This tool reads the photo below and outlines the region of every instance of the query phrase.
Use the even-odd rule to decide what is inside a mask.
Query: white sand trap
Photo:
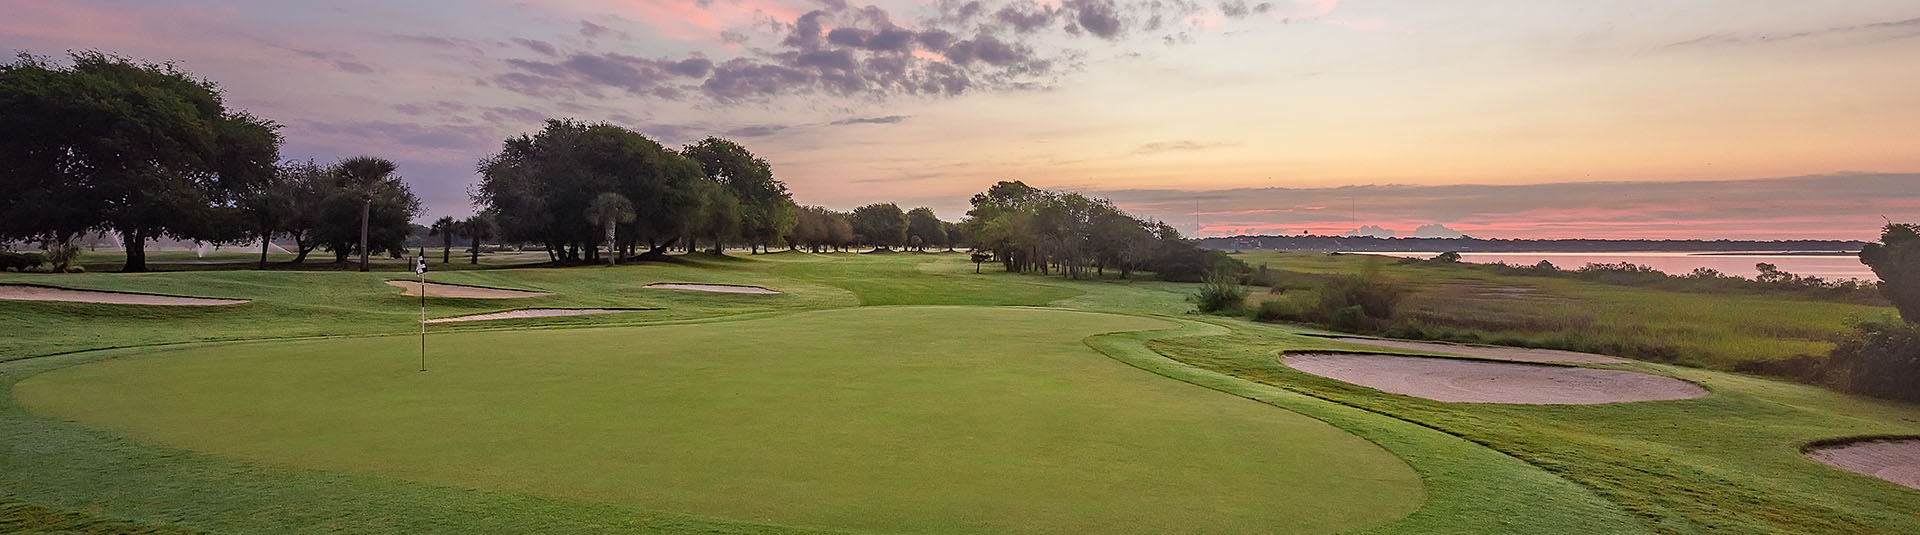
[[[430,282],[426,283],[427,297],[490,299],[503,299],[536,297],[552,295],[546,292],[539,292],[442,284]],[[419,296],[421,283],[414,281],[387,281],[387,284],[405,289],[404,296]]]
[[[699,284],[675,283],[656,283],[645,286],[644,288],[695,291],[719,293],[748,294],[760,294],[764,295],[779,294],[780,292],[762,287],[737,285]]]
[[[1335,338],[1342,342],[1400,349],[1462,355],[1488,359],[1521,362],[1562,363],[1625,363],[1630,361],[1602,355],[1558,350],[1421,342],[1398,340],[1352,338]]]
[[[1915,489],[1920,489],[1920,439],[1891,439],[1856,442],[1834,446],[1815,448],[1807,452],[1808,456],[1820,462],[1842,469],[1882,479]]]
[[[426,323],[442,323],[533,318],[575,316],[586,315],[605,314],[629,311],[618,309],[521,309],[509,311],[434,319],[426,320]]]
[[[1593,404],[1698,398],[1706,395],[1707,391],[1687,381],[1636,372],[1442,358],[1341,354],[1298,354],[1285,357],[1285,364],[1298,370],[1392,393],[1450,402],[1529,404]]]
[[[50,301],[115,304],[171,306],[214,306],[246,303],[246,300],[183,297],[143,294],[79,290],[20,285],[0,285],[0,299],[34,301]]]

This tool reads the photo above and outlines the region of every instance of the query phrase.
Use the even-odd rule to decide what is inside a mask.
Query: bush
[[[0,251],[0,271],[13,270],[23,272],[40,268],[46,261],[44,255],[37,253],[21,253],[5,251]]]
[[[1841,337],[1828,359],[1829,376],[1840,382],[1842,387],[1854,393],[1884,398],[1920,403],[1920,327],[1888,318],[1858,322],[1853,332]]]
[[[51,264],[53,271],[62,273],[69,272],[69,268],[80,255],[82,251],[81,247],[75,241],[67,240],[65,241],[55,241],[44,244],[47,262]]]
[[[1347,313],[1347,309],[1356,307],[1361,317],[1382,320],[1390,319],[1394,314],[1400,301],[1408,294],[1408,290],[1370,273],[1333,278],[1327,282],[1320,294],[1319,311],[1329,319]]]
[[[1207,278],[1193,299],[1196,303],[1199,311],[1204,313],[1233,312],[1241,309],[1248,294],[1244,287],[1239,284],[1235,277],[1223,270]]]

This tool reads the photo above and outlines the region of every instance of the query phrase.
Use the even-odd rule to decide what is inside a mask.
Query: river
[[[1685,274],[1703,266],[1726,274],[1751,278],[1759,274],[1755,264],[1768,262],[1784,272],[1833,280],[1856,279],[1877,282],[1877,277],[1853,254],[1785,254],[1774,252],[1740,253],[1714,252],[1617,252],[1595,253],[1544,253],[1510,252],[1490,253],[1461,252],[1461,261],[1477,263],[1505,263],[1513,265],[1533,265],[1544,259],[1562,269],[1577,269],[1588,264],[1624,262],[1647,266],[1671,274]],[[1366,254],[1401,257],[1430,258],[1440,253],[1434,252],[1360,252]]]

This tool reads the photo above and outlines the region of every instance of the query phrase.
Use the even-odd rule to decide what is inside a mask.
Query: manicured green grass
[[[1423,333],[1428,338],[1584,351],[1724,370],[1762,370],[1767,363],[1795,357],[1821,359],[1832,349],[1832,338],[1846,330],[1848,320],[1890,314],[1892,308],[1813,300],[1787,295],[1759,294],[1717,295],[1613,285],[1569,279],[1498,274],[1483,265],[1401,265],[1394,259],[1370,255],[1331,255],[1316,253],[1245,253],[1235,256],[1252,265],[1266,264],[1273,269],[1306,274],[1344,274],[1376,269],[1383,277],[1412,289],[1395,322],[1400,334]],[[1255,299],[1290,299],[1305,305],[1316,299],[1311,290],[1292,290],[1279,296],[1256,295]]]
[[[1279,363],[1274,354],[1283,350],[1346,349],[1344,344],[1294,334],[1287,328],[1228,321],[1232,332],[1214,337],[1164,338],[1148,344],[1156,351],[1187,364],[1411,422],[1477,442],[1578,483],[1667,533],[1920,533],[1920,493],[1888,482],[1841,471],[1804,458],[1798,448],[1814,440],[1843,436],[1920,433],[1920,408],[1847,396],[1817,388],[1728,373],[1640,363],[1623,368],[1678,377],[1699,383],[1712,392],[1708,397],[1690,400],[1577,406],[1545,406],[1445,403],[1386,393],[1293,370]]]
[[[1100,332],[1161,328],[1167,323],[1146,318],[1035,309],[887,307],[801,313],[753,320],[626,328],[474,333],[433,337],[433,372],[415,372],[413,338],[387,337],[208,346],[57,369],[16,384],[13,394],[30,409],[89,423],[133,438],[268,465],[346,472],[784,525],[889,531],[960,532],[1268,531],[1330,532],[1392,521],[1418,507],[1423,495],[1416,473],[1385,451],[1321,421],[1133,369],[1088,349],[1079,340]]]

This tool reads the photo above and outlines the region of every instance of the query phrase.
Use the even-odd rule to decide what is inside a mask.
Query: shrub
[[[1920,403],[1920,326],[1889,319],[1863,321],[1856,324],[1853,332],[1843,336],[1837,343],[1829,358],[1829,376],[1839,381],[1843,388],[1856,393],[1878,397]]]
[[[1332,278],[1320,292],[1321,301],[1318,310],[1328,318],[1344,313],[1349,308],[1357,308],[1362,317],[1383,320],[1391,318],[1402,300],[1408,293],[1406,289],[1369,272],[1368,274]]]
[[[1311,307],[1314,302],[1311,295],[1307,295],[1303,293],[1295,293],[1276,298],[1268,299],[1259,303],[1254,313],[1254,317],[1257,321],[1270,322],[1314,322],[1311,312]]]
[[[1430,261],[1437,263],[1458,263],[1461,259],[1460,253],[1453,251],[1447,251],[1449,252],[1444,252],[1430,259]]]
[[[46,251],[46,261],[51,264],[53,272],[69,273],[69,268],[80,255],[82,251],[81,247],[73,240],[66,240],[62,241],[54,241],[43,244]]]
[[[0,251],[0,271],[12,270],[24,272],[38,268],[45,263],[45,256],[38,253],[21,253],[5,251]]]
[[[1199,311],[1205,313],[1228,312],[1236,311],[1243,307],[1247,292],[1230,273],[1222,270],[1207,278],[1203,283],[1198,294],[1193,297]]]

